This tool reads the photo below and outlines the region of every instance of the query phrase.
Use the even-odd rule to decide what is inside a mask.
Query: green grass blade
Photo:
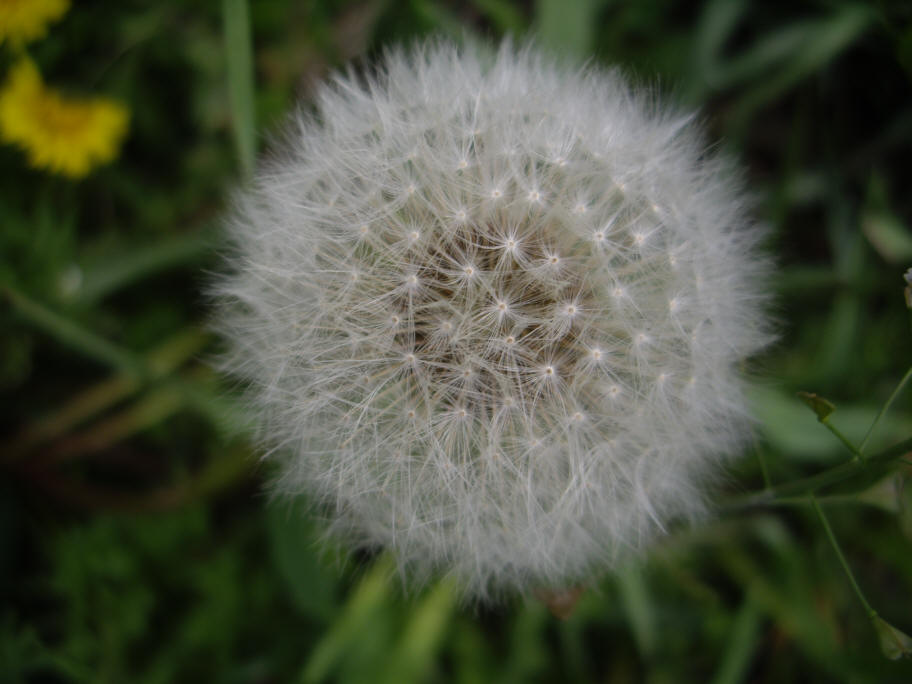
[[[195,232],[190,234],[181,234],[154,244],[138,248],[136,244],[123,248],[122,253],[110,255],[96,265],[87,265],[83,270],[83,281],[81,286],[72,296],[81,306],[90,305],[119,289],[167,269],[183,265],[201,257],[212,249],[213,241],[210,232]]]
[[[392,570],[392,563],[388,557],[384,556],[376,560],[372,568],[361,580],[333,625],[323,638],[314,648],[300,677],[302,683],[320,682],[326,679],[340,660],[344,658],[347,650],[357,648],[359,639],[363,631],[371,629],[371,624],[382,610],[389,593],[388,583]]]
[[[390,656],[385,678],[378,680],[389,684],[399,684],[405,682],[423,682],[439,650],[455,609],[457,594],[454,586],[450,582],[444,581],[438,583],[410,613],[410,618],[399,638],[398,642]]]
[[[618,574],[617,580],[621,601],[630,623],[631,629],[639,651],[646,661],[654,654],[657,643],[657,635],[655,618],[647,586],[643,576],[644,569],[640,564],[627,564]]]
[[[256,149],[256,141],[254,103],[254,73],[252,51],[252,43],[248,7],[246,0],[223,0],[224,35],[226,55],[228,85],[235,144],[242,171],[247,177],[253,172]]]
[[[711,684],[734,684],[745,681],[745,677],[757,644],[761,618],[759,608],[749,593],[736,616],[732,626],[730,639],[718,671],[713,679]]]
[[[833,12],[829,17],[801,26],[800,33],[804,33],[804,39],[800,40],[799,31],[790,30],[783,33],[789,38],[775,37],[774,46],[758,48],[756,55],[752,55],[742,68],[747,74],[753,70],[746,65],[755,60],[759,63],[764,63],[772,57],[780,55],[780,48],[784,45],[793,48],[784,64],[772,77],[761,81],[746,93],[736,106],[733,118],[736,129],[744,125],[758,109],[786,92],[803,79],[820,70],[856,40],[870,27],[874,15],[866,5],[852,4]],[[782,52],[781,56],[786,58],[786,52]]]
[[[134,376],[140,376],[144,373],[141,361],[130,352],[121,348],[73,321],[49,309],[25,295],[7,286],[1,286],[0,291],[23,318],[52,336],[65,345],[70,347],[99,362]]]

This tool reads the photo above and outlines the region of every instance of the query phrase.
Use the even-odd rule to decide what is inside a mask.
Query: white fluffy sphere
[[[388,53],[371,77],[339,76],[320,90],[313,113],[297,115],[278,158],[239,195],[231,226],[236,253],[217,284],[218,326],[232,349],[226,365],[248,381],[269,456],[280,464],[279,488],[292,495],[305,494],[324,506],[335,529],[355,545],[390,549],[408,578],[451,573],[472,599],[542,588],[562,589],[608,568],[675,518],[690,518],[702,510],[708,483],[724,458],[742,446],[748,426],[736,363],[768,342],[762,292],[764,267],[755,250],[758,232],[744,214],[743,197],[731,167],[706,151],[688,116],[662,108],[613,72],[568,70],[510,44],[484,57],[443,43]]]

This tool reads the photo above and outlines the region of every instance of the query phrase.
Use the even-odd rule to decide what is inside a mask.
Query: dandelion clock
[[[218,328],[229,344],[224,366],[245,379],[266,457],[277,464],[277,491],[313,501],[325,512],[333,532],[352,546],[389,550],[410,583],[448,574],[473,601],[538,590],[557,591],[600,576],[677,520],[699,516],[721,464],[744,445],[748,422],[737,364],[768,342],[758,230],[746,216],[737,173],[723,160],[709,153],[687,114],[666,110],[614,72],[568,70],[530,49],[504,45],[496,54],[435,43],[387,53],[368,75],[341,74],[322,87],[313,106],[297,114],[271,158],[237,198],[230,224],[233,253],[215,286]]]

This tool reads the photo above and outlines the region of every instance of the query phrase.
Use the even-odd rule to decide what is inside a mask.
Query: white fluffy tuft
[[[756,255],[758,230],[746,217],[737,174],[723,161],[707,153],[688,116],[668,111],[636,93],[617,72],[567,70],[508,44],[486,58],[443,43],[388,53],[374,77],[338,76],[320,91],[314,115],[300,114],[286,137],[287,152],[241,193],[230,225],[237,253],[216,285],[219,329],[231,345],[226,367],[247,380],[271,458],[281,464],[279,490],[293,496],[304,492],[326,505],[336,530],[356,545],[389,548],[407,576],[417,580],[444,573],[456,576],[471,599],[569,585],[598,575],[677,518],[700,514],[707,485],[723,458],[741,448],[748,425],[736,363],[770,341],[763,309],[763,260]]]

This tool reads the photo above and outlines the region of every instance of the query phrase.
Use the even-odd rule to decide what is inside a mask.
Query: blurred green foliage
[[[806,496],[779,500],[775,506],[743,494],[819,473],[852,457],[794,394],[800,389],[819,394],[837,406],[825,422],[870,455],[912,435],[912,401],[905,387],[868,440],[866,432],[912,362],[912,319],[904,304],[902,274],[912,263],[912,197],[908,192],[912,121],[912,6],[903,0],[677,1],[361,0],[175,0],[155,3],[84,0],[29,51],[51,81],[115,94],[131,107],[133,127],[120,160],[77,184],[30,170],[17,150],[0,147],[0,385],[5,407],[0,420],[0,681],[123,682],[418,682],[637,681],[664,682],[912,681],[912,661],[885,659],[910,646],[896,630],[912,631],[912,461],[860,463],[850,478],[817,494],[857,582],[880,617],[870,622]],[[557,621],[534,599],[493,611],[460,607],[446,582],[404,596],[386,558],[342,556],[318,543],[320,526],[297,504],[270,503],[261,492],[268,474],[247,442],[235,388],[216,378],[204,361],[214,348],[205,331],[204,273],[218,262],[218,220],[233,187],[250,169],[255,148],[267,152],[285,115],[331,68],[353,58],[368,60],[386,45],[437,32],[459,37],[468,31],[490,36],[536,34],[543,45],[568,60],[616,64],[688,107],[699,107],[710,135],[743,161],[779,265],[775,282],[782,341],[749,369],[758,377],[756,454],[744,457],[719,496],[727,500],[717,521],[675,532],[652,553],[586,593],[568,620]]]

